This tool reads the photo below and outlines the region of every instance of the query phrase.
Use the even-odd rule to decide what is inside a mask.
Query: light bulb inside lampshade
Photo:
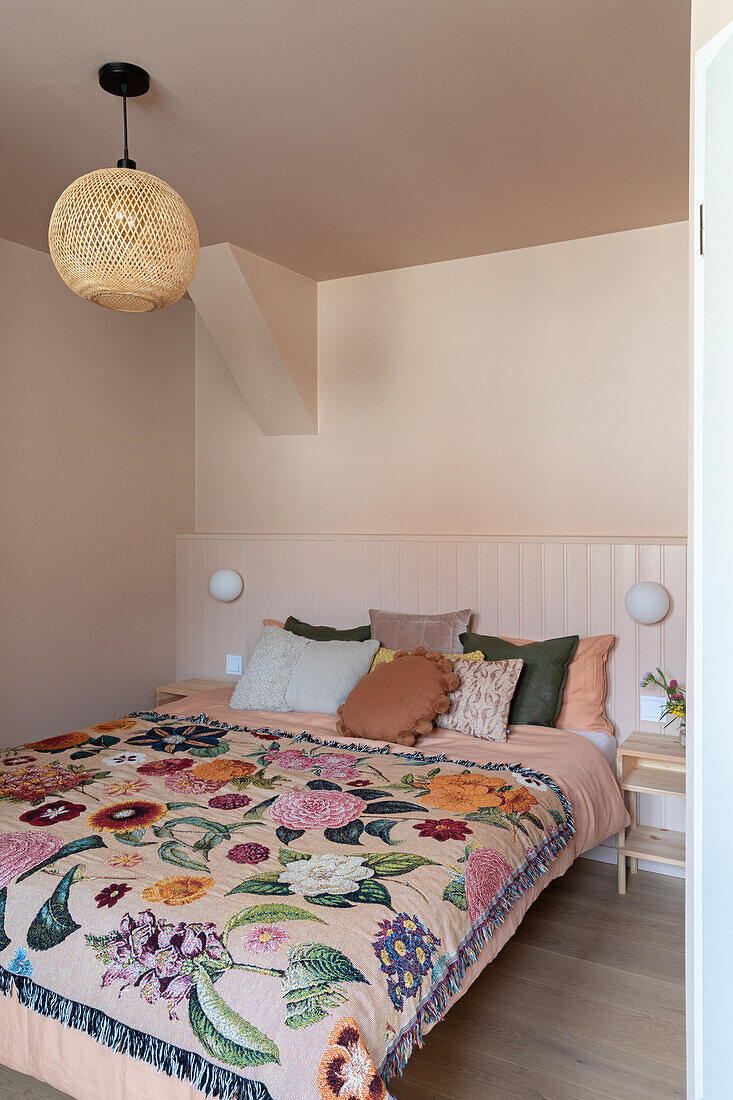
[[[209,581],[209,592],[217,599],[223,602],[231,602],[237,599],[243,590],[243,579],[237,571],[232,569],[221,569],[212,574]]]
[[[625,598],[625,607],[631,618],[642,624],[649,625],[661,621],[669,611],[670,603],[669,595],[662,585],[655,582],[645,581],[634,584],[628,591]]]
[[[180,299],[194,278],[199,254],[199,240],[195,220],[181,196],[164,181],[148,173],[125,167],[97,170],[80,177],[67,187],[55,205],[49,225],[49,248],[52,260],[63,281],[80,297],[110,309],[134,312],[148,312],[164,308]]]

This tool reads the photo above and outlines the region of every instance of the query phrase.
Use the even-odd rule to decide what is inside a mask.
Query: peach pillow
[[[284,630],[284,623],[280,621],[272,619],[263,619],[263,627],[274,626]]]
[[[607,682],[606,667],[608,655],[615,641],[615,635],[604,635],[580,639],[574,655],[568,666],[566,683],[564,688],[560,710],[554,723],[554,727],[572,731],[602,732],[614,738],[614,729],[605,712],[605,702],[607,694]],[[528,639],[505,638],[504,640],[519,646],[530,643]]]
[[[337,732],[341,735],[413,746],[417,736],[431,732],[436,714],[446,712],[450,704],[449,693],[460,686],[460,678],[455,674],[453,662],[436,652],[427,653],[423,647],[418,647],[409,654],[400,650],[392,661],[382,663],[374,672],[364,676],[356,685],[338,711]]]

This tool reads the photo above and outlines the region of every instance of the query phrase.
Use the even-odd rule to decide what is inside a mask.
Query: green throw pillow
[[[483,653],[486,660],[493,661],[520,658],[524,663],[509,711],[509,724],[524,725],[552,726],[560,710],[567,676],[567,667],[575,652],[579,641],[578,635],[519,645],[515,645],[501,638],[467,632],[459,636],[465,653],[478,650]]]
[[[316,626],[303,622],[290,615],[284,624],[284,629],[296,635],[317,641],[365,641],[371,639],[371,626],[367,625],[344,630],[339,630],[326,626]]]

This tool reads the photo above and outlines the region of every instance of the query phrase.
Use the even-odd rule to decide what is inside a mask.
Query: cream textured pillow
[[[276,626],[265,626],[262,631],[246,669],[235,686],[229,705],[234,710],[261,710],[283,712],[288,710],[285,696],[296,664],[309,643],[307,639],[299,637]]]
[[[385,648],[380,646],[373,658],[369,671],[370,672],[374,671],[380,664],[393,661],[399,650]],[[451,660],[464,659],[475,661],[480,661],[484,660],[484,654],[479,650],[468,653],[442,653],[441,656]]]
[[[334,640],[328,641],[310,640],[295,666],[285,696],[286,708],[291,711],[319,713],[334,715],[361,678],[368,672],[373,657],[378,647],[377,640],[353,641]]]
[[[462,679],[459,689],[450,694],[450,706],[446,713],[438,715],[435,720],[436,727],[450,729],[478,738],[496,741],[506,741],[510,706],[523,664],[523,660],[517,659],[478,662],[465,658],[454,660],[455,673]]]

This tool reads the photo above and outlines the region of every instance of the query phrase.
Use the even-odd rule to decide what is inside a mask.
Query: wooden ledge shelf
[[[619,855],[634,858],[640,858],[677,866],[685,867],[685,833],[638,825],[628,831]]]
[[[684,770],[668,767],[662,767],[654,763],[641,762],[634,765],[628,773],[624,776],[622,784],[624,790],[637,793],[648,793],[680,798],[684,798],[686,793],[686,775]]]
[[[632,874],[636,873],[639,858],[675,866],[685,866],[685,837],[683,833],[640,825],[637,820],[637,801],[639,793],[683,799],[686,793],[686,762],[684,749],[672,736],[635,732],[619,747],[617,757],[617,779],[624,797],[628,801],[631,823],[629,830],[621,830],[618,835],[618,889],[621,894],[626,894],[626,860]]]

